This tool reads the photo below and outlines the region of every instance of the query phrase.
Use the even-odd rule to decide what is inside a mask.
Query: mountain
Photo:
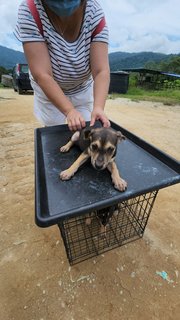
[[[27,63],[23,52],[12,50],[14,49],[10,49],[3,46],[0,46],[0,66],[1,66],[7,69],[12,69],[16,63]]]
[[[114,53],[110,53],[109,56],[110,67],[111,71],[115,71],[130,68],[143,68],[147,63],[152,62],[157,62],[166,61],[173,57],[180,56],[175,54],[169,54],[169,55],[158,53],[150,52],[130,53],[120,52],[116,52]]]
[[[172,54],[167,55],[165,54],[150,52],[131,53],[125,52],[116,52],[114,53],[110,53],[109,56],[110,67],[111,71],[122,70],[122,69],[133,68],[142,68],[144,67],[146,63],[153,62],[168,61],[171,57],[175,56],[179,56],[178,55]],[[27,63],[23,52],[17,51],[1,46],[0,47],[0,66],[1,66],[7,69],[12,69],[15,64],[18,63]]]

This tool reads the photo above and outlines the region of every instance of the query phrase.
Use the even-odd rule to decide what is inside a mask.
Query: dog
[[[127,182],[121,178],[117,167],[115,161],[116,152],[118,143],[125,139],[125,138],[120,131],[116,131],[112,128],[96,127],[88,127],[75,132],[72,136],[68,143],[60,148],[60,152],[68,152],[74,144],[78,144],[82,152],[75,162],[67,169],[60,173],[60,180],[68,180],[76,173],[80,166],[84,163],[90,158],[92,166],[97,170],[103,170],[107,168],[111,174],[112,182],[115,188],[116,189],[122,192],[126,190],[127,186]]]
[[[117,205],[113,205],[105,208],[94,211],[86,215],[85,223],[86,225],[90,225],[92,221],[93,218],[97,217],[99,221],[100,225],[100,234],[101,238],[106,238],[106,234],[107,228],[108,225],[111,220],[112,216],[114,216],[114,218],[117,214],[118,216],[119,210],[118,203]]]
[[[114,206],[107,207],[103,209],[97,210],[97,216],[100,222],[100,234],[102,238],[106,238],[106,234],[107,226],[113,215],[116,216],[114,215],[118,214],[118,205],[112,205]]]

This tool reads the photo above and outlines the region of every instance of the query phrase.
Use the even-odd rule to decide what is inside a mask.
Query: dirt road
[[[143,239],[137,241],[81,263],[69,268],[63,244],[56,226],[45,229],[38,228],[34,222],[34,152],[33,129],[41,125],[33,118],[33,95],[27,95],[20,96],[9,89],[0,89],[0,154],[1,180],[0,197],[1,209],[0,213],[1,231],[0,268],[0,319],[7,320],[169,320],[178,320],[180,312],[180,218],[180,204],[179,185],[169,187],[160,191],[151,214]],[[165,106],[158,103],[142,102],[137,103],[125,99],[107,100],[106,112],[111,119],[178,159],[180,155],[180,105],[174,106]],[[163,280],[163,274],[168,276]]]

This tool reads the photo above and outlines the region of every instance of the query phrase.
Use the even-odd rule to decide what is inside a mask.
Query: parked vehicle
[[[19,64],[19,63],[13,68],[13,72],[12,75],[13,79],[12,79],[14,91],[16,91],[20,94],[21,94],[24,92],[22,91],[33,90],[30,83],[29,74],[29,69],[27,64]]]

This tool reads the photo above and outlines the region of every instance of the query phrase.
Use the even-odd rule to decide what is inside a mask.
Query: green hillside
[[[145,67],[145,65],[153,63],[159,63],[163,61],[167,61],[173,57],[177,57],[179,55],[171,54],[167,55],[165,54],[150,52],[130,53],[118,52],[114,52],[116,53],[110,53],[109,55],[109,59],[111,71],[115,71],[130,68],[141,68]]]
[[[142,68],[146,66],[148,65],[146,64],[153,65],[154,62],[155,63],[166,61],[173,57],[177,57],[179,55],[171,54],[167,55],[165,54],[150,52],[131,53],[125,52],[117,52],[113,53],[109,53],[109,59],[111,71],[122,70],[122,69],[133,68]],[[18,63],[26,63],[26,60],[23,52],[17,51],[1,46],[0,47],[0,67],[2,67],[6,69],[12,69],[15,64]]]
[[[5,68],[6,69],[12,69],[16,63],[26,63],[26,60],[23,52],[12,50],[14,49],[5,48],[7,47],[0,46],[0,66]]]

